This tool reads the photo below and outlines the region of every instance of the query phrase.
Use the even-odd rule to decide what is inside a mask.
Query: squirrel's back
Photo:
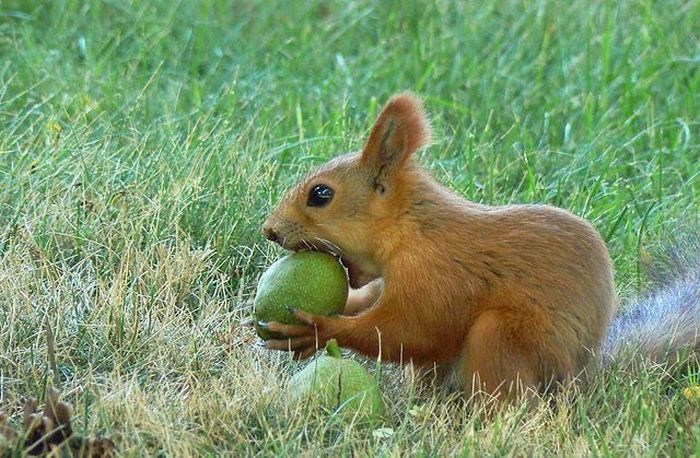
[[[449,279],[485,278],[484,294],[479,296],[478,302],[470,306],[477,314],[485,312],[498,315],[521,341],[524,349],[537,357],[541,381],[552,375],[559,381],[574,376],[590,363],[602,344],[617,304],[612,265],[605,245],[597,230],[585,220],[559,208],[543,205],[513,205],[502,207],[475,206],[471,204],[458,219],[445,221],[439,209],[420,216],[427,221],[441,221],[442,252],[451,262],[451,266],[435,271]]]

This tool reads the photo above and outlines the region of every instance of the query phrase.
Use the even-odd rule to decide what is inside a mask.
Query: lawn
[[[336,154],[358,148],[386,98],[406,88],[425,96],[437,139],[419,158],[441,181],[471,200],[491,204],[535,202],[562,206],[594,222],[610,246],[622,305],[651,286],[645,267],[660,246],[698,230],[700,218],[700,2],[654,0],[588,1],[297,1],[150,0],[56,1],[4,0],[0,4],[0,408],[19,424],[24,396],[43,397],[48,385],[58,385],[74,408],[73,426],[80,434],[112,436],[124,456],[257,455],[504,455],[539,456],[700,455],[700,404],[683,396],[683,389],[700,382],[698,368],[667,368],[646,364],[603,369],[593,382],[536,406],[512,405],[488,416],[481,405],[438,390],[421,390],[394,367],[382,370],[382,386],[390,414],[380,427],[337,421],[313,409],[296,409],[286,402],[285,382],[300,366],[287,355],[258,348],[253,332],[244,325],[259,274],[281,253],[260,234],[263,220],[285,189],[306,172]]]

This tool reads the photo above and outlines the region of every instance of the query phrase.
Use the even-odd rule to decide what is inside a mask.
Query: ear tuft
[[[432,134],[430,123],[423,107],[422,99],[410,92],[403,92],[393,96],[384,107],[371,132],[362,154],[362,161],[378,167],[398,168],[417,151],[429,144]]]

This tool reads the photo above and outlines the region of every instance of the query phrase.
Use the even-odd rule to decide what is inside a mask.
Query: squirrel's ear
[[[411,93],[405,92],[393,96],[383,109],[373,127],[362,153],[362,163],[376,169],[378,179],[401,167],[415,152],[428,144],[431,138],[431,127],[423,107],[421,99]]]

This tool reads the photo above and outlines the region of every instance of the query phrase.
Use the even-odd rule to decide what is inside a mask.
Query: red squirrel
[[[330,339],[367,357],[453,371],[465,392],[481,390],[494,394],[523,390],[540,392],[552,384],[574,378],[594,361],[605,341],[617,303],[611,259],[601,235],[589,222],[565,210],[547,205],[489,206],[471,202],[437,182],[414,158],[431,140],[431,127],[420,98],[408,92],[392,96],[377,119],[362,150],[332,159],[291,189],[263,225],[264,236],[290,250],[311,249],[336,253],[347,268],[351,291],[344,315],[324,317],[293,310],[305,325],[290,325],[274,322],[262,324],[283,337],[265,342],[266,348],[293,351],[302,359],[311,356]],[[694,316],[682,343],[687,344],[699,328],[700,304],[694,303]]]

